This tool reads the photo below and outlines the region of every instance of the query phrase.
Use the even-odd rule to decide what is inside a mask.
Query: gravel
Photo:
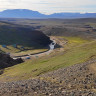
[[[95,73],[92,72],[88,66],[88,65],[93,63],[96,62],[96,60],[92,60],[85,63],[73,65],[73,66],[56,70],[57,71],[50,72],[46,74],[40,76],[34,79],[20,81],[10,82],[1,82],[0,85],[0,96],[96,96],[96,77]]]

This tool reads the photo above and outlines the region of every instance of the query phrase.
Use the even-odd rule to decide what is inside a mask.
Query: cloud
[[[96,0],[0,0],[0,10],[9,9],[27,9],[39,11],[39,12],[48,14],[60,12],[96,12],[96,6],[95,8],[96,4]]]

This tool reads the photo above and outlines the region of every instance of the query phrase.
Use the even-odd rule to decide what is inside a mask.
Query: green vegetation
[[[65,51],[66,50],[73,48],[77,46],[82,46],[80,45],[84,44],[88,42],[91,42],[91,40],[81,39],[83,38],[77,37],[63,37],[65,36],[61,37],[61,38],[65,38],[63,39],[68,40],[68,44],[65,46],[64,47]]]
[[[69,43],[72,43],[77,44],[75,43],[80,44],[85,43],[89,41],[85,39],[85,40],[79,37],[63,37],[61,38],[67,39]]]
[[[11,53],[12,56],[19,56],[29,54],[39,53],[40,52],[47,51],[49,49],[35,49],[31,47],[24,47],[24,50],[20,48],[22,47],[20,46],[19,44],[17,48],[14,48],[14,47],[10,45],[11,46],[7,46],[7,48],[3,48],[1,44],[0,46],[1,50],[6,53]]]
[[[80,63],[84,62],[93,58],[96,58],[95,53],[96,55],[96,41],[94,40],[95,41],[90,41],[84,40],[80,38],[72,37],[66,37],[66,39],[70,42],[64,46],[65,50],[65,51],[58,54],[59,53],[51,54],[50,56],[42,57],[43,58],[29,60],[21,64],[13,66],[13,67],[6,68],[4,72],[5,73],[0,76],[0,80],[16,80],[27,79],[33,77],[35,77],[41,74],[54,70],[61,68],[62,68],[73,65],[74,64]]]
[[[3,48],[1,44],[0,46],[1,50],[7,53],[8,52],[15,53],[20,51],[20,45],[18,48],[14,48],[14,47],[9,45],[9,46],[6,47],[8,48]]]

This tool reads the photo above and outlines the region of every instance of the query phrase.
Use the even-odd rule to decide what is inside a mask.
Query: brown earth
[[[88,38],[92,39],[96,38],[96,18],[84,18],[80,19],[40,19],[36,20],[35,18],[35,20],[31,19],[30,20],[26,19],[14,19],[13,21],[11,20],[5,19],[5,20],[3,19],[1,20],[12,23],[19,25],[21,25],[25,27],[41,31],[45,34],[49,36],[78,36],[83,38],[90,39]]]

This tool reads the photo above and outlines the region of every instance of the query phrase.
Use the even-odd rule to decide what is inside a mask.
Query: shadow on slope
[[[3,53],[0,53],[0,75],[3,74],[4,68],[10,67],[23,62],[23,60],[21,58],[14,60],[8,55]]]
[[[0,45],[6,44],[7,45],[11,45],[16,44],[29,47],[38,48],[42,48],[46,46],[51,43],[50,38],[46,36],[46,35],[39,31],[33,30],[30,28],[26,28],[22,26],[14,25],[16,24],[12,24],[8,23],[10,24],[4,22],[0,22]]]

